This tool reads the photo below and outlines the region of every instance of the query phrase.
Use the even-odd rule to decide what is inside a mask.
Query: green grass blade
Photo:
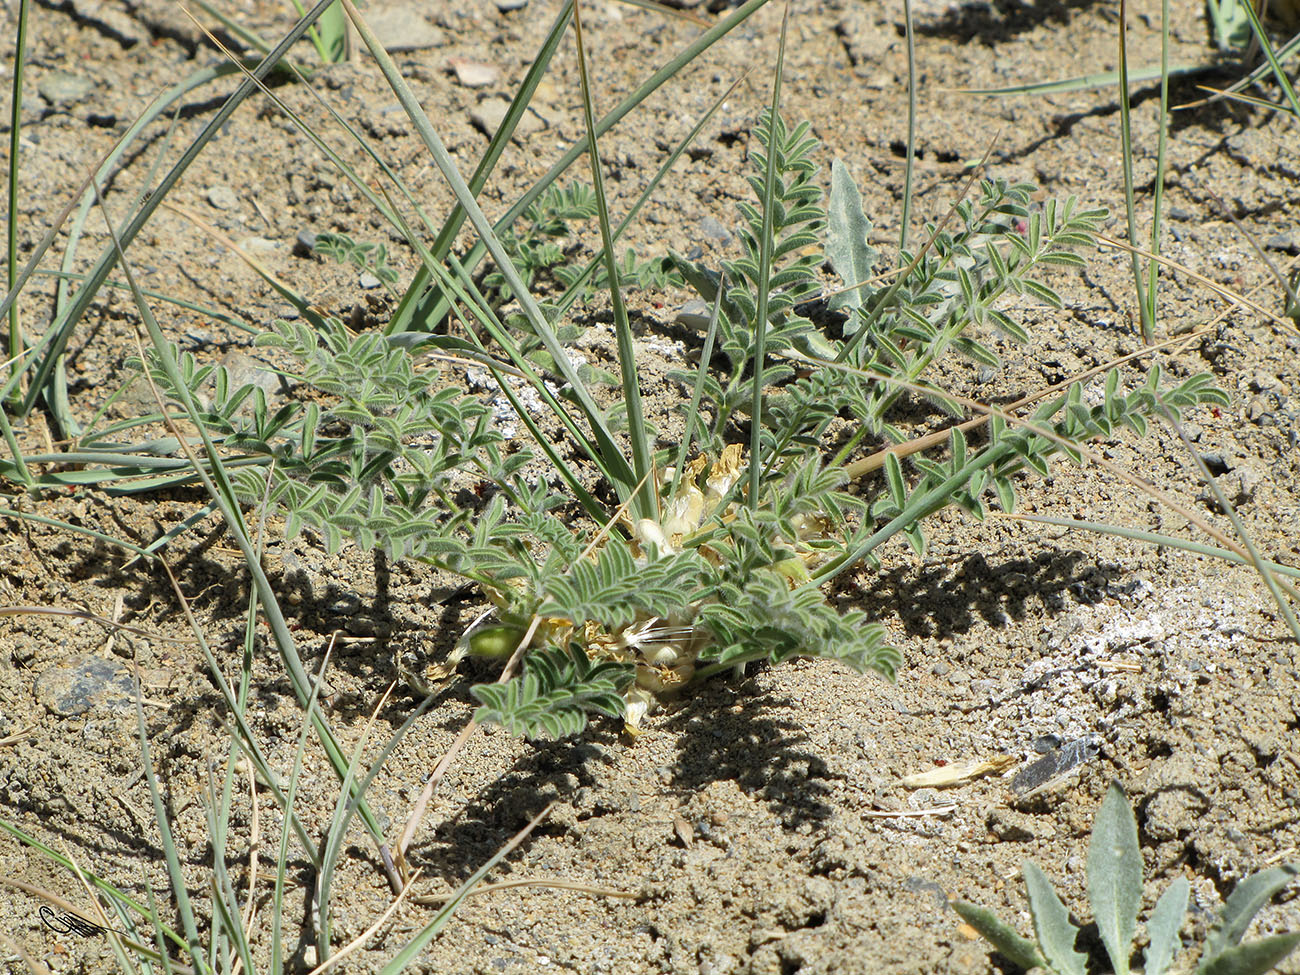
[[[85,526],[77,525],[29,512],[25,512],[5,507],[0,507],[0,515],[33,522],[84,535],[100,542],[123,548],[139,556],[149,556],[148,550],[125,540],[114,537]]]
[[[908,109],[905,170],[902,205],[900,218],[899,255],[907,251],[907,246],[911,212],[915,155],[915,130],[917,115],[917,82],[914,29],[911,0],[903,0],[905,34],[907,51],[908,87]]]
[[[206,809],[210,831],[214,839],[219,838],[223,854],[213,856],[213,871],[210,877],[211,904],[213,909],[209,939],[210,951],[219,950],[229,956],[229,944],[232,943],[245,972],[257,971],[252,958],[248,934],[244,928],[237,897],[226,866],[224,853],[225,837],[228,821],[221,821],[209,805]],[[230,970],[229,960],[224,959],[221,965],[211,965],[217,972]],[[210,778],[209,796],[215,802],[215,784]]]
[[[1128,234],[1129,241],[1137,242],[1135,190],[1133,170],[1133,149],[1127,59],[1127,0],[1120,0],[1118,28],[1118,77],[1121,123],[1120,127],[1122,167],[1125,193]],[[1149,310],[1146,288],[1143,280],[1141,260],[1137,252],[1130,252],[1142,336],[1148,344],[1152,341],[1154,332],[1154,319]]]
[[[310,33],[310,37],[322,62],[329,64],[340,63],[347,58],[347,18],[338,4],[333,4],[323,13]],[[305,12],[299,0],[293,1],[301,17]]]
[[[20,212],[18,199],[20,166],[22,96],[25,66],[28,14],[31,0],[19,0],[15,44],[15,56],[11,86],[9,165],[7,192],[8,213],[10,217],[7,221],[7,285],[10,292],[15,289],[17,280],[18,252],[17,232],[18,220],[14,216]],[[9,368],[10,376],[16,376],[18,368],[17,358],[24,348],[24,343],[17,304],[12,302],[8,308],[8,336],[6,358],[13,360]]]
[[[108,939],[114,955],[124,975],[135,975],[136,969],[126,951],[127,944],[113,928],[109,927],[104,933]],[[86,893],[93,896],[88,878],[78,863],[73,861],[73,870],[78,881]],[[137,939],[129,943],[131,948],[147,957],[149,952]],[[107,920],[107,915],[103,910],[103,906],[96,898],[97,915],[100,919]],[[156,907],[151,897],[151,908],[156,912]]]
[[[1255,84],[1261,79],[1267,75],[1275,72],[1272,58],[1266,61],[1238,80],[1222,92],[1216,94],[1216,98],[1238,93]],[[1300,51],[1300,34],[1297,34],[1273,54],[1279,65],[1284,64]]]
[[[1162,0],[1161,63],[1161,77],[1156,170],[1154,180],[1151,244],[1150,249],[1152,254],[1159,255],[1161,245],[1162,207],[1166,169],[1166,151],[1168,138],[1169,50],[1170,16],[1170,0]],[[1147,302],[1146,320],[1154,324],[1157,316],[1157,299],[1160,262],[1156,260],[1148,260]],[[1151,335],[1146,340],[1151,341]]]
[[[1114,86],[1120,79],[1118,71],[1107,71],[1046,82],[1036,82],[998,88],[974,89],[961,89],[961,93],[985,96],[1006,96],[1024,94],[1049,94],[1071,92],[1090,88]],[[1166,76],[1173,77],[1208,73],[1220,69],[1218,64],[1204,62],[1186,62],[1169,66],[1167,70],[1158,65],[1128,71],[1129,84],[1138,84],[1161,79]]]
[[[606,477],[613,480],[602,459],[598,448],[583,431],[519,347],[514,338],[497,317],[473,280],[459,263],[453,261],[457,277],[453,276],[437,263],[427,264],[443,292],[470,309],[492,338],[507,354],[518,371],[563,425],[574,442],[597,466]],[[478,361],[487,368],[538,446],[543,450],[555,469],[566,481],[585,510],[600,524],[609,518],[608,509],[592,496],[579,474],[540,428],[476,333],[470,329],[469,338],[482,355]]]
[[[226,14],[206,0],[193,0],[195,6],[217,22],[234,37],[239,39],[253,49],[260,52],[264,55],[270,51],[271,47],[262,37],[242,23]]]
[[[210,471],[194,461],[194,469],[221,510],[230,531],[243,556],[263,606],[263,612],[301,706],[305,705],[311,690],[311,683],[271,586],[251,541],[236,494],[220,455],[201,421],[198,409],[181,377],[172,350],[138,289],[128,264],[123,260],[122,267],[161,365],[181,402],[201,436]],[[346,759],[331,729],[319,714],[312,718],[319,739],[337,775],[342,779],[347,771]],[[383,844],[383,832],[378,820],[362,799],[358,798],[361,814],[368,830],[377,844]],[[114,244],[120,247],[120,241],[114,236]]]
[[[1223,512],[1227,515],[1259,575],[1269,589],[1282,616],[1296,640],[1300,643],[1300,626],[1289,603],[1246,530],[1234,507],[1230,504],[1200,455],[1195,449],[1172,411],[1160,400],[1159,405],[1166,419],[1180,437]]]
[[[177,970],[170,958],[158,918],[159,916],[156,896],[151,886],[146,886],[151,914],[150,918],[159,960],[166,975],[170,975]],[[182,970],[187,975],[192,975],[193,970],[186,965]],[[119,907],[119,917],[121,912]]]
[[[40,344],[46,351],[36,369],[31,388],[22,402],[24,412],[30,411],[52,373],[58,358],[65,347],[73,329],[96,296],[104,281],[118,262],[118,243],[123,248],[128,247],[187,169],[224,126],[239,105],[258,88],[252,79],[244,81],[226,101],[138,209],[118,235],[118,239],[107,246],[88,276],[87,281],[42,338]],[[332,0],[320,0],[307,16],[299,21],[253,72],[255,78],[263,80],[277,67],[287,51],[303,34],[307,28]]]
[[[727,281],[725,271],[720,277],[711,310],[709,322],[701,351],[691,398],[685,417],[686,429],[679,444],[673,467],[674,475],[672,481],[666,488],[666,497],[675,498],[679,482],[683,474],[686,456],[698,430],[701,438],[705,435],[702,420],[699,416],[699,405],[701,401],[714,346],[719,329],[722,301],[727,289]]]
[[[0,471],[4,471],[16,481],[22,484],[30,491],[36,485],[36,479],[29,469],[27,461],[23,454],[21,446],[13,429],[3,404],[0,402],[0,431],[12,457],[12,464],[0,462]]]
[[[729,15],[707,30],[652,75],[616,107],[596,124],[596,135],[602,136],[688,64],[766,4],[769,0],[747,0]],[[563,155],[531,188],[521,195],[494,227],[497,234],[511,227],[519,218],[586,150],[586,135],[569,147]],[[436,313],[437,298],[430,291],[411,307],[409,316],[400,320],[394,331],[408,330],[416,322],[435,322],[439,320]],[[481,239],[470,250],[462,260],[466,268],[472,272],[485,255],[486,247]],[[428,279],[418,274],[410,290],[428,287]]]
[[[271,912],[271,957],[270,972],[282,972],[286,970],[283,959],[283,929],[285,885],[289,852],[288,847],[296,800],[311,722],[306,716],[315,713],[319,696],[330,655],[331,649],[327,648],[307,703],[304,708],[304,716],[294,754],[294,758],[287,793],[284,799],[284,809],[276,858],[276,869],[272,895]]]
[[[317,957],[321,964],[329,959],[331,943],[331,886],[335,864],[339,856],[347,825],[350,821],[349,808],[354,802],[353,796],[364,795],[364,789],[353,789],[356,772],[374,723],[368,721],[348,760],[347,769],[331,818],[322,852],[321,863],[316,879],[316,935]]]
[[[472,193],[477,198],[516,129],[565,34],[573,9],[573,0],[566,0],[517,90],[497,131],[492,135],[487,148],[468,183]],[[396,308],[385,331],[393,332],[429,330],[444,318],[450,306],[450,296],[435,286],[430,292],[431,275],[426,265],[418,271]],[[449,255],[466,217],[465,209],[457,203],[439,231],[430,250],[434,262],[442,262]]]
[[[62,436],[67,439],[74,439],[82,435],[83,429],[74,416],[68,394],[68,385],[66,373],[67,357],[65,352],[57,358],[51,380],[44,392],[46,406]],[[81,202],[68,228],[68,241],[61,258],[60,271],[70,272],[76,263],[77,252],[87,216],[94,201],[93,187],[87,186],[80,192]],[[152,163],[141,181],[142,185],[152,185],[163,162],[167,157],[180,113],[174,113]],[[109,166],[118,163],[122,150],[130,143],[125,137],[116,144],[96,170],[92,179],[93,186],[104,185],[113,171]],[[60,276],[57,284],[53,315],[58,318],[67,306],[70,280],[67,276]],[[142,117],[148,117],[148,111]]]
[[[318,885],[319,894],[318,907],[322,921],[327,919],[332,874],[356,809],[355,801],[347,800],[347,788],[341,792],[332,817],[323,854]],[[388,759],[434,702],[434,696],[426,696],[390,738],[353,791],[358,795],[364,795],[373,782],[384,769]],[[320,933],[318,958],[324,961],[328,955],[324,952],[328,945],[328,926],[322,923],[317,927]],[[370,730],[369,724],[353,755],[353,769],[359,764],[363,748]]]
[[[1286,97],[1288,103],[1295,118],[1300,119],[1300,101],[1290,80],[1282,66],[1279,56],[1273,49],[1256,11],[1252,3],[1243,3],[1243,11],[1250,22],[1250,26],[1274,76]]]
[[[151,797],[172,891],[180,917],[188,951],[197,968],[203,972],[206,968],[194,913],[191,905],[184,872],[176,847],[169,820],[156,777],[143,712],[141,689],[136,685],[136,706],[137,732],[140,743],[143,772]]]
[[[94,874],[81,872],[71,860],[4,819],[0,817],[0,829],[8,833],[26,846],[67,870],[81,875],[92,886],[104,893],[117,905],[124,905],[150,921],[160,933],[181,950],[186,950],[186,941],[179,933],[157,920],[157,915],[118,888]]]
[[[154,301],[166,303],[191,312],[231,328],[239,330],[251,335],[261,334],[262,330],[246,321],[214,307],[195,302],[174,294],[141,287],[141,294]],[[39,277],[57,277],[73,283],[83,283],[88,275],[64,270],[38,270],[33,273]],[[125,282],[118,279],[106,279],[101,286],[129,292],[129,287]]]
[[[608,426],[602,409],[598,406],[564,350],[545,316],[520,277],[504,247],[474,197],[413,93],[373,33],[349,0],[343,0],[346,10],[413,123],[417,133],[445,178],[514,294],[535,333],[541,340],[572,392],[591,428],[600,456],[613,476],[612,480],[621,501],[627,500],[636,486],[637,479]]]
[[[550,811],[552,805],[548,805],[506,844],[487,861],[456,890],[436,916],[418,932],[414,938],[381,970],[380,975],[398,975],[417,957],[449,921],[462,902],[484,877],[525,839]]]
[[[217,78],[238,71],[238,65],[221,65],[194,73],[184,81],[159,95],[105,155],[97,168],[86,176],[81,185],[53,222],[35,249],[0,305],[0,315],[7,314],[31,276],[36,273],[56,273],[37,271],[38,265],[57,237],[68,217],[79,204],[84,208],[93,197],[90,188],[98,175],[101,180],[106,179],[123,152],[145,126],[190,91]],[[56,334],[51,328],[30,352],[34,362],[38,352],[46,347],[54,338]],[[18,377],[12,375],[0,391],[0,397],[7,399],[17,387]],[[79,276],[79,281],[86,282],[90,276]]]
[[[722,94],[698,120],[687,135],[680,140],[644,188],[613,232],[613,240],[617,242],[664,179],[715,114],[734,93],[746,76],[741,76]],[[564,315],[581,296],[585,285],[603,259],[603,252],[593,256],[583,270],[555,303],[558,315]]]
[[[618,264],[610,222],[594,116],[593,100],[579,8],[575,7],[573,20],[576,43],[584,123],[586,128],[588,151],[613,317],[623,395],[633,462],[632,471],[636,483],[641,485],[632,506],[634,518],[656,518],[658,513],[657,487],[651,475],[653,447],[644,416],[633,336],[621,289]]]
[[[1253,565],[1251,560],[1234,552],[1175,536],[1102,523],[1018,513],[998,516],[1055,527],[1108,534],[1153,545],[1175,548],[1196,554],[1214,557],[1239,565]],[[1272,572],[1300,579],[1300,569],[1265,560],[1264,565]]]

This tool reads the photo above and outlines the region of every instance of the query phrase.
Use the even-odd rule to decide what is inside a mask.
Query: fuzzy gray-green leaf
[[[1027,970],[1047,965],[1032,941],[1022,936],[988,909],[960,901],[954,901],[951,905],[952,909],[994,946],[997,951],[1014,964]]]
[[[1207,938],[1205,953],[1205,959],[1211,959],[1240,942],[1256,913],[1279,891],[1290,883],[1300,872],[1300,864],[1283,864],[1254,874],[1241,881],[1227,899],[1218,919],[1213,926]]]
[[[1084,975],[1085,955],[1073,950],[1078,930],[1070,920],[1068,911],[1060,900],[1044,872],[1031,861],[1026,861],[1022,868],[1038,943],[1050,967],[1060,975]]]
[[[1142,860],[1138,842],[1136,823],[1131,808],[1118,783],[1112,782],[1094,822],[1087,860],[1087,882],[1090,901],[1099,933],[1117,975],[1128,975],[1130,955],[1142,889]]]
[[[871,278],[878,251],[867,243],[873,225],[863,212],[860,193],[847,168],[837,159],[832,162],[826,252],[834,269],[850,290],[834,295],[828,302],[829,309],[857,309],[863,306],[870,290],[864,283]]]
[[[1180,946],[1179,933],[1188,902],[1189,884],[1185,877],[1177,877],[1159,899],[1147,923],[1149,944],[1144,953],[1144,975],[1163,975]]]
[[[1196,968],[1196,975],[1263,975],[1285,958],[1300,944],[1300,932],[1293,932],[1229,947],[1214,957],[1204,961]]]

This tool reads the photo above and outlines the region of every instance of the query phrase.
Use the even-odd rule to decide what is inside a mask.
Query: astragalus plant
[[[1133,812],[1119,785],[1112,783],[1094,822],[1087,859],[1087,888],[1097,930],[1114,975],[1129,975],[1142,893],[1143,862]],[[1081,975],[1090,970],[1087,955],[1074,949],[1079,931],[1042,870],[1030,860],[1023,867],[1035,938],[1026,939],[987,909],[957,900],[952,908],[990,942],[1009,961],[1024,969],[1044,970],[1052,975]],[[1285,933],[1243,943],[1243,937],[1259,910],[1300,874],[1300,865],[1281,865],[1253,874],[1237,885],[1209,929],[1195,969],[1196,975],[1262,975],[1288,956],[1300,942],[1300,933]],[[1181,948],[1180,934],[1189,899],[1189,881],[1178,876],[1160,896],[1146,922],[1148,944],[1143,953],[1142,975],[1165,975]]]
[[[1105,213],[1068,199],[1031,207],[1032,186],[985,180],[907,250],[885,258],[867,242],[871,227],[847,167],[832,166],[828,201],[818,176],[818,146],[807,125],[787,126],[780,113],[781,59],[767,109],[757,113],[749,152],[752,198],[740,204],[743,254],[715,269],[669,254],[647,275],[645,259],[620,258],[604,186],[599,137],[647,94],[763,4],[743,3],[610,113],[598,115],[588,87],[580,5],[565,4],[485,157],[469,180],[463,178],[409,87],[351,3],[341,0],[458,203],[439,231],[390,168],[391,191],[379,192],[346,166],[318,133],[303,129],[406,239],[423,264],[386,329],[358,335],[308,306],[257,339],[295,359],[294,377],[316,392],[272,407],[259,388],[233,388],[226,371],[181,354],[155,330],[145,362],[152,379],[208,437],[201,463],[246,504],[269,503],[284,512],[289,535],[310,527],[331,550],[350,544],[428,563],[478,585],[491,610],[457,651],[513,657],[504,682],[474,688],[480,717],[529,736],[577,733],[593,712],[622,718],[632,731],[658,697],[751,662],[822,656],[893,678],[902,658],[878,621],[831,606],[822,588],[837,576],[872,563],[880,546],[899,534],[920,551],[925,518],[953,504],[979,518],[989,500],[1010,511],[1022,475],[1048,472],[1053,457],[1081,460],[1086,443],[1125,428],[1144,435],[1149,417],[1225,400],[1203,374],[1166,388],[1158,367],[1046,391],[1030,413],[978,408],[928,456],[910,444],[900,408],[919,398],[956,417],[972,407],[944,390],[936,366],[953,355],[996,366],[992,338],[1028,339],[1003,297],[1021,294],[1059,308],[1043,271],[1081,266]],[[476,199],[560,41],[570,28],[577,42],[586,135],[494,225]],[[676,425],[654,432],[641,405],[642,381],[623,293],[629,269],[640,286],[682,277],[714,307],[695,365],[676,374],[684,402]],[[520,253],[514,224],[585,154],[591,189],[569,194],[599,222],[602,246],[585,271],[556,275],[568,292],[543,307],[512,258]],[[566,314],[595,281],[604,282],[617,343],[617,392],[602,390],[565,345],[578,322]],[[488,372],[519,414],[528,436],[508,443],[482,396],[469,392],[458,371],[467,359]],[[134,449],[90,433],[75,462],[120,472]],[[333,255],[377,269],[385,254],[363,241],[335,237]],[[185,477],[190,458],[156,456],[165,446],[151,441],[149,463]],[[303,700],[306,683],[278,616],[275,629]],[[649,194],[690,142],[685,135],[646,189]],[[467,251],[452,252],[466,221],[476,241]],[[828,263],[839,281],[830,292],[819,271]],[[439,335],[442,320],[474,325]],[[459,362],[442,375],[425,363]]]
[[[258,342],[286,350],[300,363],[299,378],[328,397],[269,409],[257,390],[232,390],[214,366],[216,394],[200,419],[229,449],[241,494],[250,501],[266,496],[285,511],[290,534],[310,526],[332,550],[347,542],[426,562],[480,585],[495,617],[462,638],[462,651],[507,657],[523,645],[522,672],[505,683],[475,687],[481,718],[526,735],[575,733],[596,712],[623,718],[633,730],[656,697],[744,663],[820,655],[892,677],[901,660],[879,622],[831,607],[820,588],[838,574],[870,562],[880,545],[901,532],[919,551],[924,518],[952,504],[981,518],[988,498],[1010,511],[1017,478],[1124,426],[1143,434],[1158,402],[1174,411],[1224,398],[1202,375],[1162,389],[1159,369],[1126,379],[1114,371],[1090,394],[1079,384],[1060,389],[1025,417],[990,416],[980,443],[953,427],[944,457],[916,457],[910,474],[896,452],[885,454],[882,478],[850,481],[863,449],[907,443],[895,407],[918,393],[954,414],[960,409],[933,378],[934,364],[953,353],[993,366],[991,332],[1024,342],[1026,330],[998,304],[1006,294],[1028,294],[1058,307],[1061,300],[1040,278],[1046,267],[1076,266],[1104,214],[1067,200],[1030,208],[1031,186],[985,181],[915,253],[902,253],[887,286],[872,283],[879,257],[866,241],[870,227],[847,169],[834,166],[829,213],[816,177],[816,145],[805,126],[788,129],[773,104],[755,125],[750,181],[755,197],[742,205],[744,256],[715,270],[675,257],[675,267],[716,307],[697,368],[681,372],[683,431],[673,455],[660,450],[639,413],[639,380],[619,288],[619,265],[606,246],[626,414],[616,429],[508,263],[496,271],[518,298],[531,333],[524,342],[481,295],[473,277],[435,267],[433,277],[492,340],[470,350],[479,332],[455,341],[495,375],[555,473],[534,478],[534,447],[506,442],[483,401],[446,376],[415,368],[417,351],[452,342],[433,336],[351,335],[338,321],[280,323]],[[589,465],[568,462],[520,402],[523,384],[532,388],[569,433]],[[567,388],[560,394],[523,351],[527,344],[545,346]],[[506,254],[471,198],[460,199],[498,257]],[[826,301],[817,271],[828,260],[846,289]],[[209,380],[208,371],[181,357],[181,374],[193,393]],[[607,229],[599,166],[593,169],[597,211]],[[814,324],[829,308],[842,318],[837,329]],[[601,477],[612,487],[613,503],[597,501]],[[833,426],[843,446],[832,455],[826,445]],[[418,132],[437,139],[414,105]],[[169,373],[154,362],[154,378],[165,386]]]

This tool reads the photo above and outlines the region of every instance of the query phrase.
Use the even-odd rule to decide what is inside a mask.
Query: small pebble
[[[527,0],[496,0],[496,4],[499,11],[504,13],[519,10],[527,5]]]
[[[94,81],[88,77],[61,70],[55,70],[46,75],[37,86],[38,93],[51,105],[66,105],[78,102],[89,96],[95,87]]]
[[[263,237],[257,236],[242,238],[238,243],[239,247],[245,251],[268,253],[279,249],[280,245],[278,241]]]
[[[699,222],[700,231],[704,237],[723,243],[730,241],[732,236],[725,226],[712,216],[706,215]]]
[[[1267,239],[1264,245],[1266,249],[1285,252],[1292,255],[1300,253],[1300,235],[1293,231],[1287,231],[1273,236]]]
[[[447,62],[448,67],[455,76],[458,83],[464,86],[473,88],[489,86],[495,83],[499,77],[499,72],[495,66],[461,57],[450,57]]]
[[[93,709],[99,709],[128,714],[134,709],[135,687],[131,671],[117,660],[88,654],[64,659],[44,671],[36,680],[34,690],[36,699],[55,715],[66,717],[81,715]]]
[[[472,124],[489,137],[494,135],[504,120],[511,104],[505,98],[493,97],[480,101],[476,108],[471,111],[469,116]],[[525,135],[539,130],[545,127],[545,123],[531,111],[524,111],[515,132],[516,136]]]
[[[379,287],[381,283],[378,277],[368,271],[362,272],[359,278],[359,286],[363,289],[369,290]]]
[[[66,6],[79,21],[92,25],[125,47],[130,47],[150,40],[149,32],[135,10],[130,13],[123,9],[118,9],[119,5],[106,3],[101,0],[69,0]]]
[[[359,611],[361,604],[361,599],[356,593],[345,592],[329,603],[328,611],[333,614],[345,616],[350,616]]]
[[[674,319],[676,324],[699,331],[707,331],[711,317],[711,307],[701,299],[693,299],[679,309]]]
[[[289,391],[289,386],[283,377],[269,369],[265,363],[238,350],[230,350],[221,357],[220,363],[227,371],[230,391],[235,391],[246,385],[251,385],[261,390],[266,396],[268,403],[274,403]],[[251,398],[242,403],[239,410],[240,415],[252,415],[255,401]],[[212,392],[212,383],[208,382],[202,391],[206,396]]]
[[[314,252],[316,241],[316,234],[307,230],[302,230],[296,235],[292,252],[294,256],[303,257],[310,257]]]
[[[229,210],[238,206],[238,197],[228,185],[220,184],[207,188],[206,197],[211,206],[219,210]]]
[[[386,50],[391,53],[407,52],[444,46],[445,36],[416,11],[415,5],[397,4],[389,6],[367,8],[365,16],[369,26]]]

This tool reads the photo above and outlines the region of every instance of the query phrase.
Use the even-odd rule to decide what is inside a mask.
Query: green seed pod
[[[469,639],[469,652],[478,657],[499,659],[509,657],[518,646],[524,634],[524,628],[508,624],[498,624],[484,627],[474,632]]]
[[[798,585],[802,584],[810,580],[811,576],[804,562],[799,557],[792,557],[771,565],[772,570],[784,578],[789,582]]]

